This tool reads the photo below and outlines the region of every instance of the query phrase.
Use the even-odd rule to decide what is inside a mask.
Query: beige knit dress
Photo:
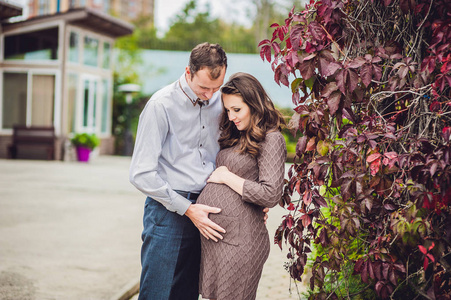
[[[260,279],[263,266],[269,254],[270,244],[268,232],[263,217],[263,207],[274,207],[281,198],[283,185],[284,171],[284,165],[286,157],[286,148],[284,139],[280,131],[274,131],[267,134],[265,141],[261,143],[260,157],[254,158],[248,154],[239,154],[237,146],[221,150],[218,154],[216,161],[217,167],[225,166],[232,172],[245,179],[242,197],[225,184],[208,183],[199,197],[197,203],[218,207],[222,209],[221,213],[209,215],[210,219],[225,229],[224,239],[218,243],[201,237],[202,250],[199,289],[203,298],[210,299],[226,300],[255,299],[258,283]]]

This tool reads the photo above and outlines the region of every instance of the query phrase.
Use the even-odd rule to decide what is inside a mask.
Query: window
[[[55,75],[18,73],[5,72],[3,76],[3,86],[8,88],[3,89],[3,117],[2,128],[6,129],[10,129],[15,125],[26,125],[49,126],[53,125],[54,113],[55,85]],[[30,79],[30,94],[27,93],[27,87],[29,84]]]
[[[131,19],[133,19],[137,17],[137,8],[136,4],[133,0],[129,0],[128,5],[128,17]]]
[[[110,68],[111,54],[111,47],[110,43],[106,42],[104,42],[103,45],[103,65],[102,65],[104,69],[108,69]]]
[[[76,102],[77,98],[78,82],[78,75],[76,74],[69,74],[68,77],[68,124],[67,122],[68,128],[68,132],[71,133],[75,132],[75,128],[76,124],[75,125],[76,115]]]
[[[108,0],[104,0],[103,3],[103,12],[108,13],[110,13],[110,1]]]
[[[5,60],[10,60],[14,59],[19,60],[55,60],[59,58],[57,57],[58,51],[58,27],[47,29],[14,35],[5,36],[4,50],[5,54]]]
[[[36,126],[51,126],[53,123],[54,103],[55,93],[54,95],[55,87],[55,75],[33,75],[32,78],[31,113],[31,125]]]
[[[26,114],[27,92],[27,73],[9,73],[5,72],[3,75],[3,87],[9,87],[3,89],[3,121],[2,128],[6,128],[11,129],[15,125],[26,125]]]
[[[69,2],[69,6],[70,10],[72,8],[76,8],[78,6],[77,3],[79,1],[74,0],[70,0]]]
[[[38,3],[38,15],[45,15],[49,14],[50,10],[49,7],[50,5],[49,0],[39,0]]]
[[[69,54],[68,59],[69,61],[78,63],[79,61],[79,34],[75,32],[71,32],[70,34],[69,41]]]
[[[83,105],[82,109],[83,113],[82,125],[86,132],[95,132],[96,126],[96,117],[97,95],[97,86],[98,80],[93,78],[87,78],[83,80],[83,100],[82,105]]]
[[[96,39],[86,36],[84,40],[84,51],[83,55],[84,59],[84,64],[89,66],[93,66],[97,67],[98,65],[98,57],[99,43],[98,39]]]
[[[103,83],[102,90],[103,88],[102,95],[101,118],[101,132],[104,133],[108,133],[109,110],[109,84],[108,80],[103,80],[102,83]]]

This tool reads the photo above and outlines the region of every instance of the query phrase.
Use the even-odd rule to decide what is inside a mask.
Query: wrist
[[[231,172],[227,170],[227,171],[224,177],[224,183],[226,184],[230,184],[233,180],[233,179],[236,175]]]
[[[192,212],[192,208],[193,204],[190,204],[184,214],[186,216],[189,218],[190,218]]]

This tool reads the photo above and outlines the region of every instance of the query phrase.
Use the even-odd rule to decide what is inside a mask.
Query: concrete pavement
[[[130,161],[129,157],[99,156],[86,163],[53,161],[11,160],[0,159],[0,299],[30,300],[35,299],[117,299],[124,289],[138,281],[140,272],[140,255],[142,219],[144,196],[128,182],[128,169]],[[290,277],[283,267],[286,257],[286,253],[273,244],[269,258],[264,268],[257,295],[258,300],[276,300],[299,299],[295,286],[291,283],[293,293],[290,295]],[[270,211],[268,225],[271,237],[279,224],[281,216],[285,213],[282,208],[276,207]]]

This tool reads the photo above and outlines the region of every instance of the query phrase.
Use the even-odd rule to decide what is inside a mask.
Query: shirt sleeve
[[[159,161],[161,154],[163,145],[169,132],[169,124],[165,109],[162,104],[155,101],[150,100],[147,104],[140,116],[138,126],[134,150],[131,162],[129,177],[130,182],[139,190],[147,196],[159,202],[163,205],[170,211],[183,215],[191,204],[191,202],[174,191],[170,186],[159,174]]]
[[[245,180],[243,190],[243,194],[242,199],[247,202],[253,203],[265,207],[273,207],[278,203],[282,196],[285,170],[285,164],[287,153],[285,142],[282,134],[278,131],[267,134],[266,138],[262,145],[260,155],[257,160],[259,171],[259,177],[258,181]]]

